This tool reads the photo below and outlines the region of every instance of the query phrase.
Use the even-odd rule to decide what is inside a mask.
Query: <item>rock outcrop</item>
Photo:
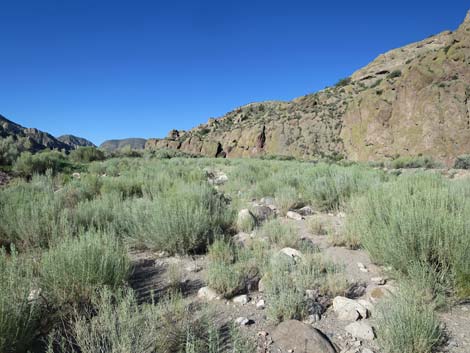
[[[92,142],[84,138],[79,137],[72,135],[62,135],[56,139],[64,143],[65,143],[74,149],[81,147],[96,147]]]
[[[103,142],[99,147],[102,149],[109,151],[115,151],[126,147],[131,149],[134,150],[140,150],[144,149],[147,140],[142,138],[126,138],[128,139],[124,139],[108,140]]]
[[[171,131],[167,138],[147,140],[146,148],[168,148],[211,157],[244,157],[277,155],[301,158],[330,157],[342,156],[352,160],[365,161],[389,159],[398,156],[428,155],[450,165],[459,154],[470,153],[470,14],[455,32],[446,31],[417,43],[387,52],[333,87],[286,102],[276,101],[249,104],[199,126],[189,131]]]

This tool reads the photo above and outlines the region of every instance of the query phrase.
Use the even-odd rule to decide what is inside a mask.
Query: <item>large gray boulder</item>
[[[296,320],[289,320],[281,323],[276,327],[272,333],[272,337],[275,347],[279,349],[283,352],[294,351],[292,352],[313,353],[335,353],[337,352],[330,340],[320,331],[308,325]]]

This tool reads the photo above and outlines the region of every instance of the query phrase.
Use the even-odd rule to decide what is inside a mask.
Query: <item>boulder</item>
[[[243,209],[239,211],[237,219],[237,225],[239,229],[244,230],[251,230],[256,224],[256,219],[254,215],[252,214],[250,210],[246,209]]]
[[[261,223],[272,218],[274,218],[275,214],[273,210],[269,207],[268,206],[255,204],[251,209],[251,213],[253,214],[255,218],[258,223]]]
[[[243,247],[248,246],[251,244],[252,240],[252,235],[244,232],[240,232],[235,235],[234,235],[232,239],[234,243]]]
[[[220,295],[214,290],[206,286],[199,289],[197,296],[198,298],[209,301],[220,299]]]
[[[298,250],[291,248],[287,247],[280,250],[279,253],[285,255],[294,259],[302,258],[302,253]]]
[[[286,217],[291,219],[299,221],[303,219],[303,216],[296,212],[292,211],[289,211],[286,213]]]
[[[349,333],[354,337],[359,339],[368,340],[372,340],[375,338],[375,334],[373,328],[368,324],[362,321],[357,321],[359,322],[354,322],[350,324],[345,327],[345,330]]]
[[[232,301],[234,304],[245,305],[250,301],[250,298],[246,295],[240,295],[233,298]]]
[[[364,318],[364,319],[368,317],[368,312],[367,308],[362,305],[354,300],[344,297],[338,296],[333,299],[333,309],[337,315],[339,320],[351,321],[355,321]]]
[[[308,325],[296,320],[289,320],[281,323],[276,327],[272,333],[272,338],[276,347],[280,349],[283,352],[319,353],[335,353],[337,352],[330,340],[320,331]]]

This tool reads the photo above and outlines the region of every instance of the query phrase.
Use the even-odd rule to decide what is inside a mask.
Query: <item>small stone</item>
[[[373,351],[367,348],[363,348],[361,351],[361,353],[375,353]]]
[[[263,279],[264,278],[261,278],[258,283],[258,291],[261,292],[261,293],[265,291],[265,285]]]
[[[367,340],[372,340],[375,338],[375,334],[373,328],[369,325],[362,321],[358,321],[360,322],[354,322],[350,324],[345,327],[345,330],[353,336],[353,337],[362,339]]]
[[[245,317],[238,317],[235,321],[236,324],[242,326],[246,326],[250,325],[254,323],[254,321],[249,319]]]
[[[363,272],[368,272],[368,270],[364,264],[360,262],[357,263],[357,264],[359,268],[360,271]]]
[[[250,300],[250,298],[246,295],[241,295],[234,297],[232,300],[233,303],[241,305],[246,305]]]
[[[263,299],[259,300],[256,304],[256,308],[261,310],[265,308],[265,301]]]
[[[293,211],[289,211],[286,213],[286,217],[291,219],[299,221],[303,219],[302,215],[301,215],[298,213]]]
[[[185,267],[185,270],[188,272],[194,272],[194,273],[198,272],[202,270],[202,267],[196,263],[191,263]]]
[[[287,247],[282,249],[281,248],[280,253],[281,253],[285,255],[295,259],[298,258],[302,258],[302,253],[298,250],[291,248]]]
[[[81,178],[81,174],[77,172],[74,172],[72,175],[73,178],[75,179],[79,179]]]
[[[313,209],[309,206],[305,206],[295,211],[302,216],[308,216],[313,214],[314,213]]]
[[[371,277],[371,282],[378,285],[383,285],[387,282],[386,281],[383,277],[373,277],[372,279]]]
[[[255,204],[251,209],[252,214],[255,216],[256,220],[260,223],[268,220],[272,218],[274,218],[275,215],[273,210],[269,207],[264,205]]]
[[[30,291],[28,298],[28,302],[34,302],[39,300],[41,293],[42,292],[40,288],[38,289],[34,289]]]
[[[218,293],[214,290],[206,286],[199,289],[198,294],[197,293],[198,298],[203,299],[210,301],[217,299],[220,299],[220,297]]]

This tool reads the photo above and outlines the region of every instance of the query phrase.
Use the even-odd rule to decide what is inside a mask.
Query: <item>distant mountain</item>
[[[214,157],[247,157],[269,155],[282,155],[308,159],[323,156],[341,156],[358,161],[376,161],[402,156],[428,155],[451,166],[457,156],[470,153],[470,13],[456,31],[445,31],[421,41],[388,52],[377,57],[373,62],[352,74],[349,78],[340,81],[333,87],[289,101],[272,101],[249,104],[238,108],[217,119],[212,119],[188,131],[171,131],[168,137],[163,139],[148,139],[146,149],[171,148],[191,153]]]
[[[125,139],[113,140],[108,140],[102,143],[99,147],[108,151],[113,151],[121,149],[125,147],[130,146],[130,148],[136,150],[140,150],[144,149],[147,140],[142,138],[129,138]]]
[[[56,139],[70,146],[74,149],[78,148],[79,147],[88,147],[86,146],[93,147],[97,147],[92,142],[84,138],[79,137],[72,135],[62,135]]]
[[[50,149],[71,150],[71,146],[57,139],[53,136],[47,133],[34,128],[26,128],[9,120],[0,114],[0,137],[5,138],[11,136],[16,140],[26,141],[30,151],[35,152],[48,148]]]

